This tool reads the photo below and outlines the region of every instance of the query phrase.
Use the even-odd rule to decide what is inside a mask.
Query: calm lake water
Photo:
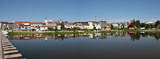
[[[29,59],[125,59],[149,59],[160,59],[160,33],[96,33],[94,34],[68,34],[62,35],[58,34],[42,35],[44,34],[28,35],[9,35],[9,38],[10,40],[22,54],[24,58]]]

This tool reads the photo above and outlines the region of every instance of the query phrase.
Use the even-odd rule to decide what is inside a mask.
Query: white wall
[[[67,28],[73,29],[75,27],[72,25],[64,25],[66,29]]]
[[[40,27],[40,30],[48,30],[48,27]]]
[[[57,29],[60,30],[61,28],[60,24],[59,26],[58,24]]]
[[[101,25],[99,24],[95,24],[96,29],[101,29]]]
[[[89,26],[88,30],[89,29],[93,29],[94,28],[93,24],[94,26],[93,22],[88,22]]]
[[[1,25],[2,25],[0,22],[0,27],[1,29]]]

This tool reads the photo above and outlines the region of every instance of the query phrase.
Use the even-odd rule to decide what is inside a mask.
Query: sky
[[[160,0],[0,0],[0,21],[44,21],[45,17],[46,18],[49,20],[60,20],[73,22],[82,21],[88,21],[92,20],[99,21],[104,20],[110,22],[125,22],[129,21],[133,19],[138,19],[142,21],[142,22],[147,21],[155,21],[160,19]]]

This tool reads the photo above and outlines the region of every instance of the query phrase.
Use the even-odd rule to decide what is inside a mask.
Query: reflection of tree
[[[99,38],[102,39],[107,39],[107,35],[106,37],[104,33],[102,33]]]
[[[119,33],[113,33],[114,38],[115,37],[118,37],[119,35]]]
[[[30,40],[44,38],[49,36],[49,37],[54,39],[52,40],[62,40],[70,38],[83,37],[88,37],[92,35],[92,39],[107,39],[107,36],[116,37],[125,37],[129,35],[132,40],[139,40],[141,36],[145,38],[145,37],[149,37],[154,38],[158,40],[160,39],[160,33],[147,32],[143,33],[130,32],[128,35],[126,31],[125,33],[121,32],[116,33],[114,32],[110,32],[112,33],[107,33],[95,34],[91,33],[93,34],[89,33],[91,34],[87,33],[83,34],[85,33],[81,34],[83,33],[80,34],[46,34],[42,35],[38,34],[26,35],[10,35],[7,37],[11,40]]]
[[[140,33],[131,33],[130,36],[132,40],[139,40],[140,38]]]
[[[65,37],[64,34],[55,34],[53,38],[55,39],[53,40],[64,40]]]
[[[76,38],[76,34],[74,32],[73,37],[74,38]]]
[[[160,38],[160,34],[158,33],[155,34],[155,39],[159,40]]]
[[[142,37],[148,37],[148,33],[144,33],[140,35],[142,35]]]
[[[61,36],[62,41],[63,39],[64,41],[64,37],[65,37],[63,33]]]
[[[158,40],[160,39],[160,33],[145,33],[141,35],[143,36],[141,37],[149,37],[147,36],[153,37]]]

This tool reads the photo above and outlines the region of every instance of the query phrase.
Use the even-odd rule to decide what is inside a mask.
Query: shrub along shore
[[[103,33],[116,32],[160,32],[160,30],[112,30],[108,31],[94,30],[95,31],[91,30],[87,30],[83,31],[48,31],[34,32],[22,31],[10,32],[7,34],[12,35],[18,35],[22,34],[20,35],[34,34],[74,34],[87,33]]]

